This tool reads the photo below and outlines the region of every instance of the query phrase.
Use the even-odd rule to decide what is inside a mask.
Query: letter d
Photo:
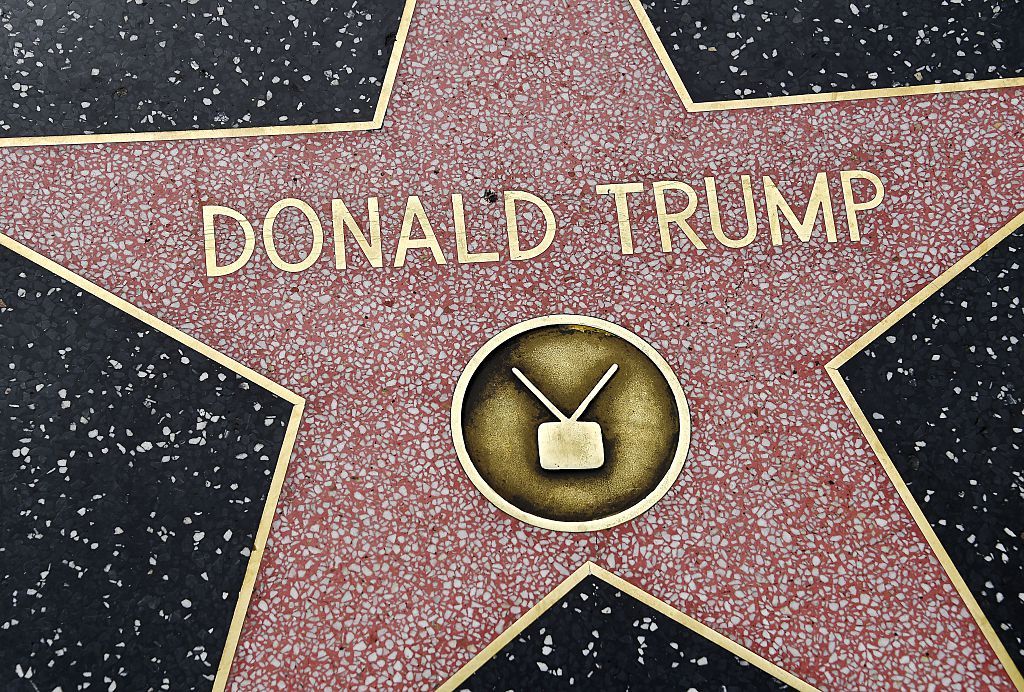
[[[255,234],[251,223],[240,213],[228,207],[213,205],[204,205],[202,209],[203,217],[205,258],[207,275],[211,277],[228,275],[238,270],[248,262],[252,256],[255,248]],[[241,255],[234,261],[225,265],[217,265],[216,238],[214,227],[214,220],[217,215],[228,217],[237,221],[240,225],[245,235],[245,242]]]
[[[537,257],[549,248],[555,236],[555,220],[552,210],[544,201],[532,194],[521,191],[505,191],[504,196],[504,207],[511,260],[524,260]],[[545,235],[537,246],[525,250],[521,249],[518,229],[517,208],[515,204],[520,201],[536,205],[543,215],[545,220]]]

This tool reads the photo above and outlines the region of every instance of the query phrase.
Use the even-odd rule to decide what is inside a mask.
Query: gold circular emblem
[[[610,322],[585,316],[555,315],[529,320],[506,329],[489,340],[470,361],[457,384],[452,407],[452,432],[459,460],[475,486],[496,506],[510,515],[537,527],[574,532],[606,529],[639,516],[663,497],[678,477],[686,457],[690,436],[690,417],[682,387],[666,361],[640,337]]]

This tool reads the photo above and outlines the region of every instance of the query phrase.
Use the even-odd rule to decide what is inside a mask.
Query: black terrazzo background
[[[841,368],[841,373],[948,554],[1018,666],[1024,668],[1024,397],[1024,362],[1021,342],[1024,336],[1024,229],[1018,229]]]
[[[735,2],[712,0],[642,0],[646,10],[693,101],[702,102],[949,83],[1024,76],[1024,2],[917,0],[910,2],[850,0],[766,0]]]
[[[482,691],[585,690],[694,690],[699,692],[733,690],[745,691],[791,689],[787,685],[721,647],[596,577],[587,576],[559,602],[550,608],[460,686],[460,690]]]
[[[0,536],[0,690],[173,690],[210,689],[293,405],[12,252],[0,246]]]
[[[0,137],[163,131],[370,121],[373,115],[398,30],[404,0],[241,0],[109,1],[19,0],[0,7]]]

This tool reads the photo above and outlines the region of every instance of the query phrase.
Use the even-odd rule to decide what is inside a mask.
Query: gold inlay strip
[[[589,561],[574,572],[467,663],[447,681],[438,688],[438,692],[453,692],[474,673],[544,613],[558,602],[586,577],[593,576],[616,588],[764,671],[801,692],[818,692],[816,688],[707,626],[636,586]]]
[[[225,688],[267,541],[301,419],[305,401],[302,397],[126,301],[1,233],[0,245],[53,273],[72,284],[197,352],[292,404],[292,409],[250,556],[231,620],[212,689],[216,692],[222,692]]]
[[[830,92],[744,99],[735,99],[699,102],[693,100],[642,4],[642,0],[629,1],[671,82],[688,112],[704,112],[767,107],[848,101],[909,96],[997,89],[1024,86],[1024,77],[993,79],[954,83],[929,84],[912,86]]]
[[[949,283],[1024,223],[1023,211],[977,247],[951,266],[826,364],[825,368],[907,508],[979,627],[1017,689],[1024,691],[1024,678],[1012,659],[929,523],[840,373],[841,367],[900,320]]]
[[[415,0],[406,0],[395,41],[372,119],[368,121],[317,124],[181,130],[154,132],[130,132],[118,133],[40,136],[0,137],[0,148],[13,147],[76,144],[117,143],[214,139],[271,135],[311,134],[376,130],[382,127],[389,102],[391,97],[414,11]]]

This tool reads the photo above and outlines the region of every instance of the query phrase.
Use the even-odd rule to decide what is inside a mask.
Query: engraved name
[[[762,209],[767,217],[768,234],[774,247],[789,242],[810,242],[817,228],[828,243],[861,241],[859,214],[880,206],[884,196],[883,182],[875,174],[860,170],[844,170],[837,173],[846,229],[842,235],[836,221],[836,203],[827,173],[817,173],[809,192],[784,195],[770,176],[762,176],[757,185],[750,175],[739,175],[745,219],[727,230],[720,208],[719,185],[714,176],[705,177],[699,186],[669,179],[651,183],[625,182],[596,185],[595,194],[610,200],[615,212],[619,248],[623,254],[634,254],[637,230],[632,217],[639,205],[653,205],[661,252],[676,252],[684,243],[700,252],[712,244],[731,249],[745,248],[754,241],[763,225],[758,214]],[[342,198],[332,200],[329,214],[324,214],[332,230],[332,247],[328,249],[338,269],[347,269],[353,253],[359,253],[371,267],[403,267],[414,251],[425,261],[443,265],[453,259],[460,264],[499,262],[503,255],[514,262],[538,258],[552,249],[558,234],[557,218],[549,204],[531,192],[513,190],[502,192],[505,230],[503,247],[483,252],[471,252],[463,195],[452,194],[449,217],[455,238],[455,252],[446,254],[419,196],[408,196],[400,219],[391,219],[399,232],[393,252],[386,253],[382,237],[389,230],[382,222],[378,197],[371,197],[359,203],[360,221]],[[252,259],[259,243],[273,266],[285,272],[302,272],[315,264],[324,255],[327,240],[324,220],[311,205],[297,198],[283,198],[272,205],[262,219],[260,244],[253,223],[243,213],[224,205],[202,206],[206,274],[211,277],[226,276],[238,271]],[[274,227],[280,214],[287,210],[302,216],[306,250],[300,258],[285,259],[278,250]],[[541,227],[532,231],[533,242],[525,242],[520,232],[524,213]],[[232,233],[233,247],[242,246],[234,258],[223,258],[224,248],[217,248]],[[698,208],[708,223],[696,223]],[[791,201],[802,197],[803,205]]]

